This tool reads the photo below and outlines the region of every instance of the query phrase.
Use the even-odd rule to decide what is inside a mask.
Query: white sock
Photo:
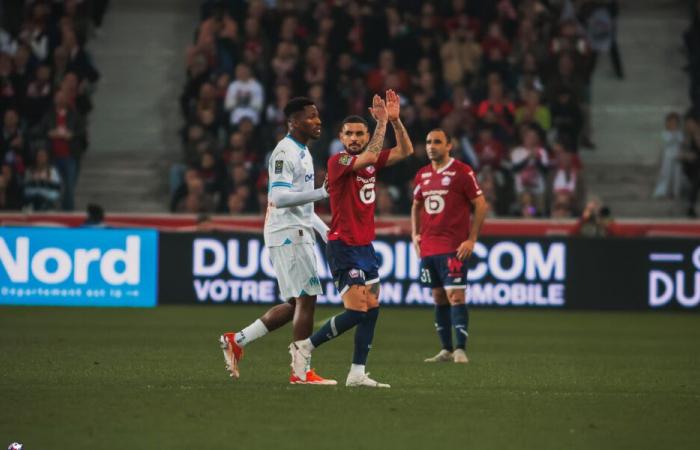
[[[269,331],[261,320],[258,319],[250,325],[235,334],[234,338],[236,343],[241,347],[244,347],[248,344],[266,335]]]
[[[351,366],[350,371],[350,375],[352,375],[361,376],[365,374],[365,365],[361,365],[352,363]]]
[[[310,339],[311,338],[305,338],[307,339],[300,340],[295,342],[299,347],[309,352],[309,353],[313,351],[315,348]]]

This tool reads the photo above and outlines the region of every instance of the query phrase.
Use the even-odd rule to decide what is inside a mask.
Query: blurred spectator
[[[560,140],[564,139],[571,142],[573,151],[578,148],[578,144],[583,126],[583,115],[570,90],[566,88],[563,88],[556,93],[556,99],[551,107],[552,124],[554,131],[554,136],[556,140]]]
[[[104,209],[100,204],[89,203],[86,208],[87,217],[83,225],[85,227],[104,227]]]
[[[22,190],[19,176],[10,164],[0,162],[0,210],[17,210],[21,208],[22,204]]]
[[[577,226],[579,235],[587,237],[605,237],[610,235],[610,229],[613,222],[609,208],[602,205],[598,199],[593,199],[588,201],[582,213]]]
[[[556,163],[551,179],[551,184],[550,191],[552,195],[552,201],[550,207],[551,212],[558,208],[558,214],[560,218],[564,209],[568,211],[567,218],[577,214],[580,210],[580,204],[584,195],[583,181],[579,174],[579,170],[574,161],[574,155],[562,148],[557,154]]]
[[[44,118],[41,125],[42,134],[49,143],[51,151],[51,158],[54,162],[64,183],[64,191],[61,205],[63,210],[70,211],[74,209],[74,191],[79,169],[80,160],[85,150],[85,132],[83,118],[74,110],[69,107],[65,93],[60,90],[54,94],[54,103],[53,107]]]
[[[34,164],[28,168],[25,174],[24,187],[24,204],[34,211],[42,211],[58,209],[60,201],[62,187],[61,178],[56,168],[51,164],[48,150],[41,148],[36,152]]]
[[[19,159],[20,165],[26,155],[27,145],[24,133],[20,126],[20,118],[16,110],[9,109],[4,112],[2,130],[0,134],[0,154],[1,160],[8,163],[13,163],[14,159]]]
[[[540,103],[540,95],[538,91],[534,89],[529,89],[524,92],[523,99],[523,104],[516,110],[515,117],[516,124],[537,124],[543,131],[548,131],[551,126],[551,116],[549,108]]]
[[[514,148],[511,154],[511,161],[515,177],[515,193],[522,198],[522,194],[526,192],[531,194],[533,202],[538,213],[544,209],[544,197],[546,190],[545,178],[549,164],[549,159],[546,150],[541,146],[539,137],[537,131],[530,127],[526,127],[523,133],[521,146]]]
[[[690,27],[684,33],[683,38],[688,60],[688,64],[686,68],[690,76],[690,97],[692,106],[695,111],[700,111],[700,0],[696,0],[692,9],[692,19]]]
[[[479,72],[479,68],[482,49],[478,42],[475,41],[475,33],[473,29],[459,27],[455,24],[448,29],[448,39],[442,44],[440,52],[445,82],[452,87],[464,83],[469,84],[473,81],[473,77]]]
[[[681,158],[681,149],[684,139],[683,131],[681,129],[680,116],[676,113],[670,113],[666,116],[665,123],[665,129],[661,134],[663,145],[660,157],[660,170],[656,186],[652,195],[655,198],[680,198],[682,177]]]
[[[686,115],[684,131],[685,137],[683,144],[683,150],[681,154],[682,164],[683,170],[689,182],[688,205],[687,213],[688,217],[694,218],[698,217],[695,209],[700,189],[700,124],[697,117],[691,112]]]
[[[588,0],[583,2],[578,14],[582,21],[585,25],[592,52],[592,68],[594,68],[600,52],[610,52],[611,59],[617,78],[624,79],[624,74],[621,57],[617,41],[617,32],[616,19],[619,12],[619,8],[617,0]]]
[[[264,94],[262,86],[258,80],[253,77],[248,66],[244,64],[239,64],[236,68],[236,73],[235,80],[229,85],[225,100],[224,107],[230,114],[230,125],[238,125],[243,118],[248,118],[252,121],[253,125],[257,125],[260,120],[260,114],[264,105]]]

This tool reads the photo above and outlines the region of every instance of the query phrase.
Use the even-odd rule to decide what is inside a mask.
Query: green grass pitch
[[[260,307],[170,307],[149,310],[0,307],[0,448],[14,441],[23,442],[26,450],[72,449],[453,449],[688,449],[700,446],[700,315],[665,313],[610,313],[472,309],[468,365],[422,363],[422,359],[438,351],[430,309],[383,309],[368,367],[375,378],[393,384],[390,390],[350,389],[343,386],[352,353],[352,332],[319,348],[313,356],[317,371],[342,382],[338,387],[290,386],[287,347],[292,331],[289,325],[248,346],[240,381],[229,380],[217,341],[220,332],[247,324],[265,310]],[[338,310],[318,307],[318,323]]]

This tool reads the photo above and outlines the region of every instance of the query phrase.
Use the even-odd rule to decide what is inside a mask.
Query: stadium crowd
[[[108,0],[68,0],[62,1],[30,0],[24,1],[4,1],[0,3],[0,114],[2,120],[0,135],[0,210],[72,210],[74,206],[74,189],[80,169],[80,160],[88,147],[87,118],[92,108],[91,95],[100,76],[85,48],[87,39],[101,23]]]
[[[343,149],[337,138],[338,124],[347,114],[365,115],[371,95],[392,88],[401,94],[403,120],[413,140],[417,156],[389,171],[377,185],[378,214],[406,214],[410,209],[412,176],[427,162],[424,140],[428,130],[440,126],[453,137],[453,155],[474,167],[495,215],[530,217],[576,217],[584,208],[583,168],[578,153],[582,147],[594,148],[590,138],[590,78],[601,43],[610,49],[618,75],[623,77],[612,28],[616,11],[615,1],[468,0],[379,2],[355,0],[275,2],[226,0],[201,2],[201,20],[186,54],[187,81],[179,101],[186,124],[182,130],[183,162],[171,170],[171,211],[253,213],[266,208],[266,157],[287,131],[282,109],[289,98],[301,95],[314,99],[322,115],[324,133],[312,147],[318,170],[316,180],[322,180],[327,157]]]

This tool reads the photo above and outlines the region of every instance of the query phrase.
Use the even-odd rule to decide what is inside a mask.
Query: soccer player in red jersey
[[[465,302],[467,271],[466,261],[472,253],[488,210],[488,205],[479,186],[472,168],[468,165],[450,157],[451,144],[446,132],[441,129],[434,129],[426,137],[426,150],[431,163],[417,171],[414,182],[414,197],[411,216],[412,238],[417,253],[421,259],[421,283],[431,288],[435,306],[435,326],[442,344],[442,350],[435,356],[424,360],[428,362],[448,362],[467,363],[466,349],[469,317]],[[456,348],[452,343],[452,327],[456,336]]]
[[[332,222],[328,235],[327,256],[336,286],[342,298],[345,311],[329,320],[322,328],[308,339],[293,342],[295,349],[292,353],[292,367],[294,372],[302,372],[311,353],[315,348],[356,326],[353,361],[345,386],[391,387],[371,379],[364,370],[372,341],[379,310],[379,287],[378,260],[372,244],[375,234],[374,214],[375,208],[375,193],[374,188],[378,171],[405,158],[413,153],[413,148],[407,132],[400,120],[399,96],[390,89],[386,94],[386,102],[375,94],[370,112],[378,124],[370,141],[367,123],[359,116],[350,116],[344,120],[339,137],[344,146],[344,151],[330,158],[328,164],[328,186],[332,216]],[[387,123],[391,123],[397,142],[397,147],[382,150]]]

